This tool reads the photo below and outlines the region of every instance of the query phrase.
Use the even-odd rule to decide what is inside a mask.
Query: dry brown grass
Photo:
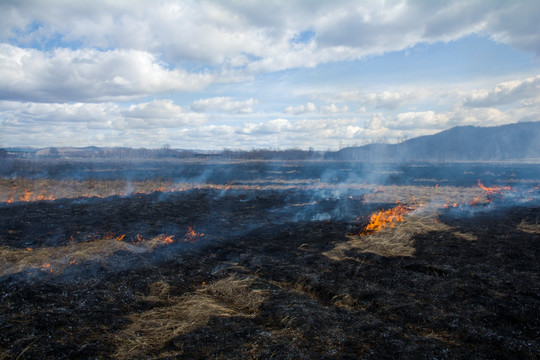
[[[471,241],[477,240],[474,235],[456,231],[451,227],[438,221],[437,217],[439,209],[446,207],[459,206],[469,204],[474,201],[481,203],[487,201],[485,190],[476,187],[466,188],[447,186],[443,187],[423,186],[379,186],[375,192],[366,195],[364,199],[368,203],[390,203],[397,202],[410,206],[416,210],[404,215],[402,222],[396,222],[392,226],[384,227],[380,231],[365,235],[356,234],[347,236],[348,241],[336,245],[334,249],[323,254],[334,260],[347,260],[346,251],[369,252],[388,257],[399,256],[414,257],[414,243],[413,238],[417,235],[432,232],[450,232],[455,236]]]
[[[308,296],[308,297],[316,299],[317,295],[313,291],[312,286],[307,285],[305,279],[300,278],[295,282],[284,282],[280,281],[270,280],[269,283],[282,289],[295,292],[295,293]]]
[[[249,290],[256,278],[252,277],[238,279],[234,276],[228,277],[202,286],[193,293],[181,296],[169,296],[169,285],[163,282],[159,282],[152,285],[148,296],[142,298],[143,300],[154,302],[157,306],[146,312],[134,314],[129,317],[131,324],[115,336],[114,342],[118,345],[114,358],[121,359],[128,359],[145,357],[150,353],[163,349],[166,345],[178,335],[189,332],[206,325],[212,316],[228,317],[233,316],[251,317],[255,316],[266,295],[265,291],[259,290]],[[177,352],[169,351],[168,355],[180,355],[181,349]]]
[[[398,202],[404,204],[427,204],[443,206],[445,204],[451,206],[455,204],[459,205],[468,204],[476,198],[478,202],[482,203],[487,200],[485,191],[477,187],[466,187],[444,186],[439,187],[429,186],[397,186],[377,186],[376,191],[365,195],[364,199],[366,203],[393,203]]]
[[[14,179],[6,178],[0,178],[0,202],[6,202],[52,200],[64,198],[93,197],[106,197],[116,195],[122,195],[140,193],[150,193],[156,191],[168,191],[174,188],[171,181],[154,180],[136,181],[114,180],[97,180],[93,179],[81,180],[27,179],[29,178],[18,178]]]
[[[129,243],[114,237],[107,237],[87,242],[72,243],[68,245],[55,247],[30,248],[24,249],[0,246],[0,257],[4,260],[0,264],[0,276],[26,271],[31,272],[36,270],[54,273],[62,272],[65,268],[85,262],[95,260],[104,260],[119,250],[123,250],[137,253],[150,251],[165,243],[163,240],[168,238],[162,235],[151,239],[142,241],[135,243]]]
[[[526,222],[523,220],[519,225],[518,223],[517,229],[524,232],[532,234],[540,234],[540,225],[538,222],[534,224],[530,224]]]
[[[65,180],[18,178],[14,179],[0,177],[0,202],[7,202],[53,200],[65,198],[96,197],[103,198],[116,195],[147,194],[157,191],[166,192],[182,191],[192,189],[243,190],[250,190],[271,189],[275,190],[340,189],[372,189],[373,185],[357,184],[335,184],[320,182],[315,179],[293,180],[268,180],[262,179],[249,181],[245,181],[241,184],[230,185],[202,183],[178,183],[157,179],[141,181],[111,180],[98,180],[94,179],[78,180]]]
[[[438,204],[423,206],[408,214],[404,215],[402,222],[397,222],[390,226],[384,227],[380,231],[366,235],[355,234],[347,235],[348,241],[338,244],[331,250],[322,254],[334,260],[343,260],[348,258],[344,252],[351,251],[373,253],[383,256],[389,257],[402,256],[409,257],[414,256],[414,236],[431,232],[450,232],[455,236],[471,241],[477,240],[474,235],[463,233],[456,231],[451,227],[438,221],[437,216]]]

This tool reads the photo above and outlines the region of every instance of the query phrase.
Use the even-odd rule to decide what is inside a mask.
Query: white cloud
[[[50,128],[56,130],[63,128],[67,131],[80,131],[81,127],[86,130],[135,129],[165,129],[192,126],[198,126],[203,124],[208,120],[204,114],[190,112],[186,112],[170,100],[155,100],[150,102],[135,104],[124,108],[114,103],[75,103],[71,104],[65,103],[25,103],[5,101],[0,103],[0,123],[2,128],[16,130],[21,134],[25,133],[28,129],[38,128],[45,133],[52,133],[52,131],[42,130]]]
[[[3,125],[10,124],[16,124],[29,127],[41,124],[49,126],[57,124],[61,125],[67,123],[105,123],[108,117],[117,115],[119,111],[119,107],[113,103],[88,104],[82,103],[72,103],[74,104],[58,103],[49,104],[43,103],[25,103],[5,101],[0,103],[1,114],[3,119]]]
[[[540,3],[537,1],[524,1],[511,1],[503,4],[504,8],[497,11],[493,11],[488,14],[485,26],[487,32],[494,40],[508,44],[520,50],[533,53],[540,55],[540,23],[537,18],[540,12]]]
[[[123,100],[172,91],[189,91],[200,90],[212,81],[212,76],[206,73],[192,74],[179,70],[168,70],[153,54],[135,50],[120,50],[100,51],[87,49],[81,50],[58,49],[48,52],[31,49],[25,49],[6,44],[0,44],[0,98],[9,100],[54,102],[75,101],[100,101]]]
[[[380,84],[331,77],[330,71],[259,73],[299,68],[313,68],[325,63],[364,58],[412,47],[421,44],[429,51],[429,44],[452,41],[473,34],[508,44],[519,50],[540,55],[540,3],[533,1],[494,1],[489,0],[361,2],[355,1],[334,2],[299,0],[283,2],[263,1],[173,0],[165,2],[97,0],[91,3],[53,0],[49,1],[0,1],[0,101],[0,116],[0,143],[11,144],[18,141],[81,144],[147,146],[166,143],[196,147],[296,146],[333,147],[342,139],[358,140],[407,135],[411,137],[458,125],[498,125],[515,121],[538,120],[540,100],[540,75],[516,80],[503,73],[496,76],[508,80],[482,89],[472,83],[443,85],[435,79],[430,88],[420,88],[422,81],[399,85],[399,76],[391,88],[384,87],[393,80],[391,71]],[[156,96],[182,99],[175,92],[192,92],[186,99],[200,99],[189,104],[177,104],[171,100],[155,100]],[[312,84],[326,86],[326,97],[298,96],[301,86],[319,94],[322,89]],[[217,125],[210,122],[216,113],[228,113]],[[242,88],[229,84],[243,81]],[[253,108],[259,101],[263,103],[255,112]],[[207,95],[192,94],[202,89]],[[247,123],[244,114],[251,114]]]
[[[379,109],[395,110],[415,100],[420,99],[426,96],[426,91],[423,89],[415,89],[417,90],[395,91],[390,91],[372,92],[368,93],[357,90],[342,91],[330,97],[335,101],[342,102],[347,102],[354,101],[366,106],[370,106]]]
[[[324,114],[328,114],[345,113],[348,111],[348,107],[349,106],[345,105],[341,107],[337,106],[336,105],[332,103],[332,104],[324,106],[321,107],[320,112]]]
[[[425,129],[433,129],[442,130],[447,128],[450,121],[447,114],[436,113],[433,111],[425,111],[421,112],[410,112],[400,113],[396,116],[385,122],[385,127],[392,129],[404,130]]]
[[[191,106],[192,110],[201,112],[212,111],[223,111],[233,113],[253,113],[253,108],[251,107],[258,103],[257,99],[252,98],[245,100],[234,100],[230,97],[212,97],[214,98],[201,99],[193,102]]]
[[[98,0],[89,5],[83,2],[48,1],[44,2],[3,2],[0,6],[3,21],[0,26],[0,40],[11,41],[25,45],[50,43],[52,39],[61,46],[75,43],[88,48],[135,50],[145,53],[160,54],[174,67],[187,61],[199,64],[246,68],[249,72],[272,71],[301,67],[313,67],[321,63],[360,58],[409,48],[417,44],[450,41],[472,34],[486,35],[524,51],[540,54],[540,26],[537,20],[540,9],[539,2],[525,0],[496,2],[487,0],[440,2],[420,1],[372,2],[343,1],[330,3],[298,0],[287,2],[249,2],[211,1],[201,2],[188,0],[157,3],[144,1],[128,2]],[[303,42],[295,40],[308,29],[315,35]]]
[[[317,108],[315,104],[311,102],[307,102],[309,103],[299,105],[297,106],[288,106],[283,112],[296,115],[316,112]]]
[[[385,91],[378,93],[369,93],[363,96],[360,100],[362,104],[372,106],[376,108],[381,108],[385,109],[394,110],[402,106],[406,103],[416,98],[416,96],[410,92],[396,92]]]
[[[286,119],[276,119],[265,122],[257,123],[245,123],[235,131],[239,134],[250,135],[273,134],[286,132],[291,130],[292,126],[290,122]]]
[[[154,101],[132,105],[128,108],[120,112],[129,124],[128,126],[132,127],[136,124],[140,127],[149,127],[170,128],[184,126],[189,126],[202,125],[207,121],[207,117],[203,114],[186,112],[179,106],[174,104],[172,100],[152,100]]]
[[[504,105],[520,101],[524,105],[540,104],[540,75],[537,76],[531,77],[521,80],[513,80],[500,83],[493,88],[488,90],[484,89],[471,91],[465,98],[464,105],[470,107],[488,107]]]

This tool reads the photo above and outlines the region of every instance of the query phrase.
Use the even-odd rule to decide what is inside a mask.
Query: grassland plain
[[[402,184],[337,181],[341,175],[310,177],[296,167],[281,169],[274,166],[265,173],[239,174],[236,181],[184,181],[184,190],[170,190],[181,182],[177,179],[84,179],[4,178],[1,183],[12,191],[39,193],[38,189],[71,188],[55,200],[25,199],[0,205],[0,254],[4,260],[0,269],[0,359],[91,358],[210,358],[219,359],[272,358],[295,359],[330,358],[538,358],[540,323],[538,312],[540,287],[538,183],[531,177],[517,180],[507,168],[493,168],[490,183],[450,184],[446,176],[428,178],[420,167],[421,184]],[[113,195],[83,196],[89,185]],[[134,190],[128,195],[114,192],[130,183]],[[383,215],[401,211],[386,221]]]

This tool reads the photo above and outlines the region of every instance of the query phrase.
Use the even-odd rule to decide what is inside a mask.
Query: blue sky
[[[540,121],[540,2],[530,0],[516,1],[311,1],[95,1],[52,1],[2,1],[0,10],[0,146],[123,146],[157,148],[165,145],[189,149],[313,148],[322,150],[380,141],[394,142],[463,125],[492,126],[525,121]]]

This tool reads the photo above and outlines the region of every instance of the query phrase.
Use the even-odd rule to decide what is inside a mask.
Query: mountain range
[[[540,159],[540,122],[525,122],[506,125],[490,127],[460,126],[432,135],[418,137],[396,144],[372,144],[361,146],[344,148],[336,152],[327,154],[327,159],[378,161],[498,161]]]

